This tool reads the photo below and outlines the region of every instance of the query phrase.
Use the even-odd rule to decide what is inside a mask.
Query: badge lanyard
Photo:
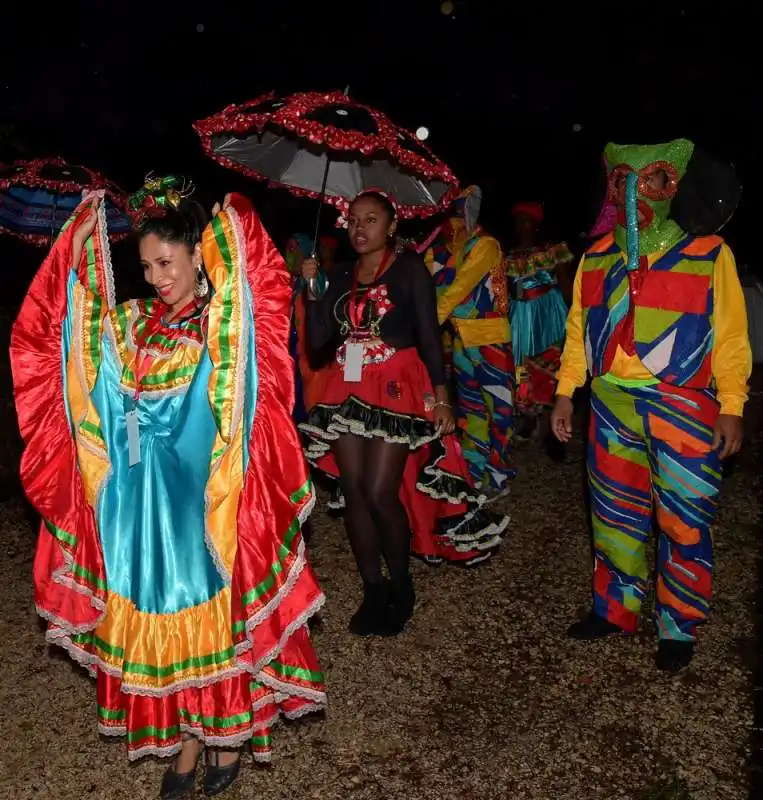
[[[352,332],[358,331],[362,325],[363,317],[368,301],[368,293],[366,292],[362,298],[358,299],[357,295],[358,291],[358,283],[359,265],[356,265],[353,275],[353,279],[348,306],[348,314]],[[371,283],[376,282],[386,269],[393,255],[392,251],[388,249],[375,272]]]
[[[368,291],[362,298],[358,299],[358,283],[359,265],[356,265],[354,272],[352,286],[348,303],[348,315],[351,327],[350,335],[345,347],[344,381],[357,383],[361,381],[365,350],[365,346],[362,341],[352,340],[360,330],[363,320],[364,313],[368,302]],[[387,251],[376,270],[371,283],[375,282],[387,267],[393,255],[391,251]]]

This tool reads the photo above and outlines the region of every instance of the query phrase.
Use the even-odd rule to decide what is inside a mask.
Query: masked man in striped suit
[[[742,191],[732,168],[715,162],[684,138],[663,145],[633,146],[607,145],[607,195],[617,208],[617,227],[589,248],[576,275],[551,429],[561,441],[569,441],[572,431],[572,393],[592,376],[588,466],[595,554],[592,611],[569,629],[569,636],[586,641],[617,633],[634,633],[648,589],[647,544],[655,522],[659,532],[655,616],[659,639],[657,667],[676,673],[692,661],[697,625],[705,621],[709,610],[713,561],[710,528],[715,516],[722,472],[721,461],[739,451],[751,360],[743,294],[731,250],[716,233],[732,215]]]

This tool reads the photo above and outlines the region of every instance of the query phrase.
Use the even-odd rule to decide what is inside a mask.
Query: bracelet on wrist
[[[433,406],[434,408],[441,407],[445,408],[452,409],[452,404],[446,401],[436,401]]]

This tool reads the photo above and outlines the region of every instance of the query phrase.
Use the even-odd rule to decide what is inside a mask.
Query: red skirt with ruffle
[[[343,365],[336,363],[327,368],[320,401],[311,410],[308,421],[299,427],[308,438],[307,457],[313,466],[341,480],[331,449],[332,442],[346,434],[383,439],[391,443],[407,444],[411,452],[405,469],[400,498],[408,514],[412,533],[412,552],[432,564],[445,560],[466,566],[487,560],[497,548],[508,526],[508,517],[491,511],[485,506],[487,498],[474,488],[456,435],[439,438],[434,427],[433,386],[423,363],[414,347],[398,351],[385,362],[364,366],[360,382],[345,382]]]

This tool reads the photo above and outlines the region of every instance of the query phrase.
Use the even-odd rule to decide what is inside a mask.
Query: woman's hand
[[[212,216],[215,217],[219,214],[221,210],[226,210],[230,206],[230,202],[232,194],[233,193],[229,193],[225,195],[222,206],[222,208],[219,202],[215,203],[212,209]]]
[[[74,233],[73,240],[75,248],[81,252],[85,242],[93,233],[97,223],[99,206],[101,202],[101,198],[95,198],[92,203],[91,207],[85,212],[81,222]]]
[[[313,258],[308,259],[304,259],[301,270],[302,276],[307,282],[317,277],[319,267],[317,259]]]
[[[454,433],[456,425],[454,415],[450,405],[439,400],[434,409],[434,422],[435,428],[439,436],[446,436]]]

